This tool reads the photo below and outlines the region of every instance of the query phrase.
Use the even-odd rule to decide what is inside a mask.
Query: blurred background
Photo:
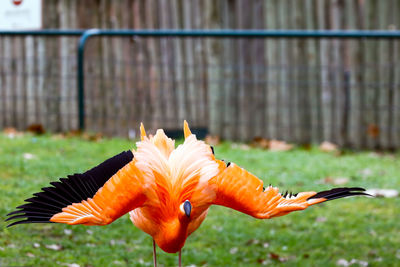
[[[139,123],[143,122],[150,131],[161,128],[173,131],[180,128],[184,119],[200,131],[229,140],[249,141],[255,138],[277,139],[300,144],[318,143],[326,140],[348,148],[397,149],[400,145],[400,41],[396,39],[381,39],[239,38],[124,37],[91,37],[85,48],[85,109],[86,131],[99,132],[108,136],[137,137]],[[400,27],[400,2],[396,0],[381,1],[343,0],[266,1],[224,0],[185,1],[179,0],[136,0],[114,1],[109,0],[71,1],[52,0],[42,2],[42,29],[49,29],[273,29],[297,29],[394,30]],[[46,131],[67,132],[78,128],[77,79],[77,45],[79,36],[11,36],[2,34],[0,38],[0,128],[11,127],[23,130],[34,124],[42,125]]]
[[[192,266],[379,266],[400,266],[399,227],[400,149],[400,40],[395,38],[196,38],[183,37],[91,36],[84,46],[84,68],[78,76],[78,43],[85,29],[100,29],[257,30],[380,30],[400,36],[400,1],[395,0],[126,0],[0,0],[0,192],[0,266],[146,266],[152,263],[151,237],[134,228],[127,215],[106,228],[52,224],[22,225],[6,229],[5,215],[50,182],[71,173],[83,172],[121,151],[132,148],[134,139],[138,138],[140,121],[149,134],[162,127],[173,138],[181,133],[183,119],[187,120],[195,133],[215,148],[216,158],[234,162],[249,170],[266,184],[278,186],[282,192],[322,191],[334,187],[362,187],[377,198],[356,197],[327,203],[274,220],[258,220],[221,207],[214,206],[201,228],[188,239],[183,256],[184,264]],[[85,132],[79,132],[78,78],[84,75]],[[178,256],[159,252],[159,262],[165,266],[176,266]],[[9,30],[51,30],[53,35],[10,34]],[[46,132],[52,134],[34,135],[25,131]],[[68,30],[70,35],[55,34],[60,30]],[[376,150],[397,150],[394,154]]]

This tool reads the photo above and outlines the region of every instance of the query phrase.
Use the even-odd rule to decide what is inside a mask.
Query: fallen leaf
[[[103,134],[101,133],[89,133],[85,132],[81,134],[81,137],[86,140],[96,142],[100,141],[103,137]]]
[[[397,190],[393,189],[369,189],[365,192],[375,197],[379,197],[390,198],[398,197],[399,196],[399,192]]]
[[[24,159],[29,160],[34,159],[36,156],[30,153],[24,153],[23,156]]]
[[[238,248],[236,247],[232,247],[234,248],[231,248],[229,252],[231,253],[229,254],[236,254],[238,252]]]
[[[212,228],[217,231],[220,232],[221,232],[225,229],[220,225],[213,225]]]
[[[370,137],[375,138],[377,138],[379,136],[380,130],[378,125],[374,124],[369,124],[367,129],[367,133]]]
[[[64,229],[64,233],[67,235],[71,235],[72,234],[72,230],[68,229]]]
[[[248,150],[251,148],[249,146],[245,144],[241,144],[233,143],[231,146],[231,148],[235,149]]]
[[[269,150],[274,151],[287,151],[292,149],[294,145],[288,144],[286,142],[277,140],[270,140],[269,143]]]
[[[360,173],[364,179],[365,178],[366,178],[372,175],[373,173],[371,169],[367,168],[362,170],[361,169]]]
[[[82,131],[80,130],[70,130],[70,131],[66,133],[66,137],[70,138],[71,137],[77,137],[82,135]]]
[[[351,266],[353,264],[359,264],[357,265],[364,267],[366,267],[370,264],[366,261],[359,260],[355,259],[352,259],[350,262]]]
[[[11,127],[7,127],[3,129],[3,133],[9,138],[12,139],[16,137],[20,137],[23,136],[23,133],[19,131],[18,132],[15,128]]]
[[[64,134],[60,133],[59,134],[55,134],[50,137],[54,140],[61,140],[66,138],[66,136]]]
[[[45,133],[45,130],[42,124],[32,124],[27,127],[27,131],[32,133],[34,134],[41,135]]]
[[[251,239],[247,241],[246,244],[247,245],[254,245],[259,244],[260,241],[256,239]]]
[[[268,259],[266,260],[264,260],[260,263],[263,265],[268,265],[272,264],[272,261]]]
[[[349,182],[349,178],[345,177],[336,177],[338,178],[334,178],[333,181],[333,185],[343,185],[348,183]]]
[[[330,142],[326,141],[325,141],[320,144],[319,149],[324,152],[334,152],[338,151],[338,149],[337,145],[334,144]]]
[[[215,135],[216,136],[211,135],[207,135],[205,138],[205,142],[210,145],[215,146],[219,144],[220,144],[221,140],[219,136]]]
[[[340,266],[344,266],[346,267],[350,265],[350,263],[345,259],[339,259],[336,263],[336,265]]]
[[[264,149],[268,149],[269,147],[269,141],[266,139],[262,137],[254,137],[251,143],[251,146]]]
[[[316,222],[326,222],[327,220],[327,218],[325,217],[317,217],[316,220]]]
[[[62,250],[62,246],[57,244],[53,244],[49,245],[45,245],[46,248],[52,250],[58,251]]]
[[[25,256],[31,257],[29,258],[34,258],[35,256],[35,255],[29,252],[25,254],[27,255]]]
[[[335,263],[339,266],[346,266],[344,267],[350,266],[354,264],[357,264],[359,266],[366,267],[370,264],[368,262],[360,260],[354,259],[348,261],[345,259],[340,259]]]
[[[279,261],[280,259],[279,255],[275,253],[271,252],[270,253],[269,255],[271,259]]]
[[[335,177],[328,177],[330,176],[323,178],[322,180],[318,181],[318,183],[325,184],[339,185],[343,185],[349,182],[349,178],[345,177],[339,177],[333,178]]]

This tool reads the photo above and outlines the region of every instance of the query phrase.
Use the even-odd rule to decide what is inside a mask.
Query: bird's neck
[[[165,223],[162,227],[164,228],[155,238],[156,243],[160,248],[169,253],[174,253],[179,252],[182,247],[183,247],[185,242],[188,235],[188,223],[184,221],[180,221],[177,219]]]

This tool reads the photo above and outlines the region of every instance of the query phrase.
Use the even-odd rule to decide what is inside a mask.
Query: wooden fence
[[[400,40],[280,39],[197,39],[161,38],[93,37],[86,46],[86,117],[88,130],[102,132],[108,135],[134,136],[141,120],[149,129],[164,128],[180,128],[185,118],[195,127],[207,127],[211,133],[232,140],[249,140],[256,136],[279,139],[299,143],[319,142],[328,140],[343,146],[362,148],[400,148]],[[113,28],[150,29],[154,28],[205,29],[398,29],[400,24],[400,2],[396,0],[381,1],[355,0],[269,0],[194,0],[190,1],[176,0],[117,1],[105,0],[84,2],[54,0],[45,2],[43,14],[45,28]],[[33,123],[40,123],[51,131],[67,131],[77,127],[76,76],[76,37],[12,37],[0,36],[0,127],[13,126],[23,129]]]

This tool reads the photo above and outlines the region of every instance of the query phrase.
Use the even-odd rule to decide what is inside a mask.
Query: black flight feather
[[[24,201],[29,203],[18,206],[16,210],[6,215],[10,217],[5,221],[24,218],[25,220],[16,221],[8,225],[8,227],[19,224],[32,223],[50,223],[50,218],[55,214],[62,212],[63,208],[74,203],[78,203],[94,196],[99,189],[116,173],[133,159],[134,155],[131,151],[125,151],[107,160],[82,174],[76,174],[67,176],[67,178],[60,178],[59,181],[49,183],[52,187],[46,187],[42,188],[42,192],[35,193],[34,196]]]
[[[323,198],[327,199],[327,201],[345,197],[350,196],[363,195],[368,196],[372,196],[364,192],[365,190],[364,188],[356,187],[349,188],[343,187],[345,188],[336,188],[329,190],[319,192],[315,195],[307,199],[307,200],[312,199]]]

